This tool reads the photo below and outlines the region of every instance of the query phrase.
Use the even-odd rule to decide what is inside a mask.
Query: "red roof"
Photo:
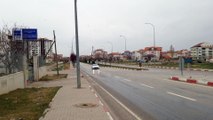
[[[205,42],[200,42],[202,43],[199,43],[191,47],[191,48],[196,47],[201,47],[201,45]]]
[[[153,49],[157,51],[162,51],[162,47],[145,47],[144,51],[151,51]]]

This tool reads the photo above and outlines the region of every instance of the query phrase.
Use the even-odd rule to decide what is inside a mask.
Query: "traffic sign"
[[[21,29],[13,29],[13,40],[22,40]]]
[[[37,40],[37,29],[22,29],[22,39],[25,40]]]

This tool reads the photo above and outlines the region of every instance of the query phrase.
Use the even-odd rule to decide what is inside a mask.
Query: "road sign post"
[[[179,60],[179,68],[181,72],[182,77],[183,75],[184,65],[184,61],[183,57],[180,57]]]

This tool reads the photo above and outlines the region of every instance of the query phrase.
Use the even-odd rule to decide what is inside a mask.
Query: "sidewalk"
[[[98,97],[92,89],[87,81],[83,78],[81,78],[81,89],[77,89],[76,73],[74,69],[72,67],[71,70],[60,71],[61,74],[68,74],[68,78],[66,79],[62,79],[54,81],[46,82],[36,82],[30,85],[32,87],[47,87],[62,86],[57,93],[50,104],[50,108],[45,111],[46,112],[45,116],[40,118],[40,120],[110,120],[111,116],[109,114],[105,109],[104,111],[104,107],[102,103]]]

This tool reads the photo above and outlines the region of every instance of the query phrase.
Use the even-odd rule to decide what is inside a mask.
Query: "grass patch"
[[[61,71],[65,68],[64,67],[63,65],[59,65],[58,70]],[[51,70],[53,71],[57,71],[57,67],[55,67]]]
[[[67,74],[62,74],[56,75],[58,74],[53,74],[51,75],[46,75],[39,79],[39,81],[50,81],[64,78],[67,78]]]
[[[18,89],[7,94],[1,95],[0,96],[0,120],[20,120],[18,119],[25,120],[37,120],[42,116],[45,109],[48,108],[49,104],[56,93],[59,89],[61,87],[53,87],[49,88],[34,88]]]
[[[70,63],[62,63],[64,64],[59,64],[58,70],[60,71],[70,69]],[[54,68],[53,67],[52,71],[57,71],[57,67],[55,65]]]
[[[70,69],[70,63],[64,63],[64,70]]]
[[[192,67],[195,68],[209,69],[213,69],[213,63],[198,63],[196,64],[192,64]]]

